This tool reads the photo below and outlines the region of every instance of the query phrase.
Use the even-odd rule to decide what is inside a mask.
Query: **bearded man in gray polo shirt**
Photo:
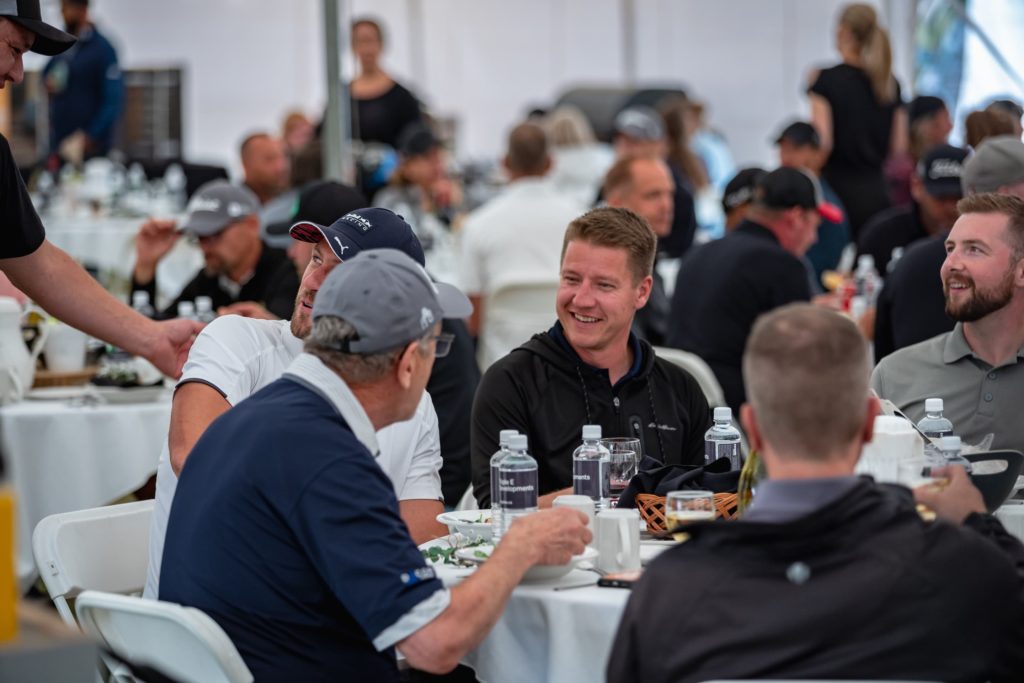
[[[890,400],[914,421],[923,417],[925,399],[932,397],[944,398],[945,415],[953,422],[954,430],[967,443],[978,443],[988,434],[995,434],[992,448],[1024,450],[1024,422],[1021,418],[1021,406],[1024,401],[1024,222],[1024,200],[1014,196],[988,193],[969,196],[958,203],[960,215],[945,242],[947,255],[941,269],[947,314],[958,322],[952,331],[900,350],[882,360],[872,373],[871,386],[879,396]]]

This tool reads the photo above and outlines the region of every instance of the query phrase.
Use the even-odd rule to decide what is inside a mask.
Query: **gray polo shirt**
[[[995,435],[992,449],[1024,450],[1024,362],[1024,346],[1015,357],[997,368],[975,356],[964,336],[962,323],[957,323],[953,331],[902,349],[884,358],[873,371],[870,385],[880,397],[890,400],[912,420],[919,421],[924,415],[924,403],[927,398],[935,397],[944,399],[944,414],[952,422],[954,431],[967,444],[978,444],[989,432]]]

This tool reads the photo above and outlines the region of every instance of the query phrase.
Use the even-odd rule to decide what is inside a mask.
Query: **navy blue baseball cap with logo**
[[[407,254],[421,266],[425,266],[425,256],[420,242],[404,218],[387,209],[372,207],[349,212],[328,226],[304,220],[292,225],[289,232],[293,239],[313,243],[326,242],[341,261],[351,260],[356,254],[366,250],[386,248],[397,249]]]

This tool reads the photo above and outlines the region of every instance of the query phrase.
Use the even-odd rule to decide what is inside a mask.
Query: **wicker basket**
[[[72,372],[55,372],[47,370],[37,370],[34,375],[33,388],[54,387],[61,387],[82,385],[89,381],[98,371],[98,367],[94,366],[89,366],[80,371]]]
[[[650,532],[666,531],[664,512],[665,497],[652,494],[637,494],[636,503],[641,516],[646,523]],[[731,519],[736,517],[738,505],[738,498],[736,493],[715,493],[713,497],[716,510],[716,517]]]

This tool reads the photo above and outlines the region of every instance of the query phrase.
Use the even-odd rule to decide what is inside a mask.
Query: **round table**
[[[104,505],[137,489],[153,474],[168,433],[171,406],[169,389],[155,401],[111,404],[84,404],[80,401],[46,400],[27,400],[0,408],[0,446],[16,496],[17,538],[17,572],[20,586],[25,591],[37,575],[32,550],[32,533],[37,523],[48,515]]]

